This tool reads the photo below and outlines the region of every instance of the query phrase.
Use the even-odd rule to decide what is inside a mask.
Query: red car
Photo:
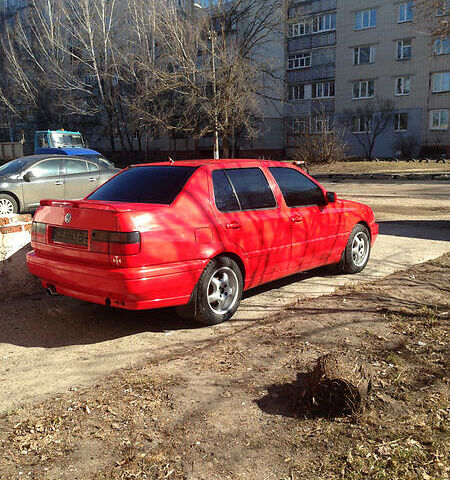
[[[30,272],[40,278],[50,294],[61,294],[104,305],[134,310],[187,305],[195,319],[206,324],[216,324],[230,318],[238,308],[243,290],[298,272],[336,263],[342,272],[353,273],[361,271],[368,262],[370,250],[379,230],[371,208],[362,204],[339,199],[294,165],[282,162],[251,160],[205,160],[139,165],[125,169],[81,201],[44,200],[35,215],[32,230],[32,249],[27,259]]]

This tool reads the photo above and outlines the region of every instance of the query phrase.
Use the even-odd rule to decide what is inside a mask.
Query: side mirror
[[[32,172],[30,171],[28,171],[28,172],[24,174],[23,179],[24,181],[30,183],[28,182],[32,182],[31,181],[34,176]]]
[[[327,203],[336,203],[337,199],[336,193],[334,192],[327,192],[326,195],[326,199]]]

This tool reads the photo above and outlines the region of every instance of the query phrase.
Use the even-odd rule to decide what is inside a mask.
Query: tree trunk
[[[350,415],[356,413],[362,409],[366,401],[372,385],[370,375],[361,362],[348,356],[333,354],[328,354],[317,359],[314,369],[309,373],[309,377],[302,394],[303,399],[308,401],[310,408],[323,415],[332,417],[344,415]]]

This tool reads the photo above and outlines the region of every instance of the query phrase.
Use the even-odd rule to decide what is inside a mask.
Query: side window
[[[212,174],[215,202],[218,210],[223,212],[240,211],[240,206],[231,186],[228,179],[223,170],[214,170]]]
[[[60,173],[60,167],[61,161],[56,159],[49,160],[43,161],[33,166],[30,170],[32,174],[36,177],[43,177],[58,176]]]
[[[88,170],[91,171],[97,171],[99,170],[99,166],[95,164],[88,162]]]
[[[278,184],[288,207],[297,207],[311,205],[324,205],[324,196],[322,190],[313,182],[308,178],[296,170],[286,167],[269,167],[270,172],[271,172]]]
[[[246,210],[267,209],[276,207],[276,201],[266,178],[261,169],[257,168],[241,168],[237,169],[226,169],[225,171],[237,194],[242,210]]]
[[[87,168],[87,163],[86,161],[78,160],[65,160],[66,164],[66,174],[73,174],[84,173],[88,171]]]

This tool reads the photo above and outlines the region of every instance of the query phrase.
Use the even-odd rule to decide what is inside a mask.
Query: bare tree
[[[294,146],[291,157],[294,162],[302,162],[307,167],[313,164],[326,164],[344,160],[349,146],[345,140],[345,129],[335,123],[333,115],[326,111],[325,106],[320,104],[313,115],[305,118],[298,133],[295,137]]]
[[[415,6],[420,25],[424,27],[429,35],[433,38],[447,38],[450,34],[450,27],[449,22],[450,8],[447,0],[416,0]]]
[[[378,138],[384,131],[391,120],[393,115],[393,102],[390,100],[381,99],[376,101],[368,101],[363,105],[354,110],[347,110],[342,118],[344,125],[348,128],[363,150],[366,160],[371,160],[374,148]]]

